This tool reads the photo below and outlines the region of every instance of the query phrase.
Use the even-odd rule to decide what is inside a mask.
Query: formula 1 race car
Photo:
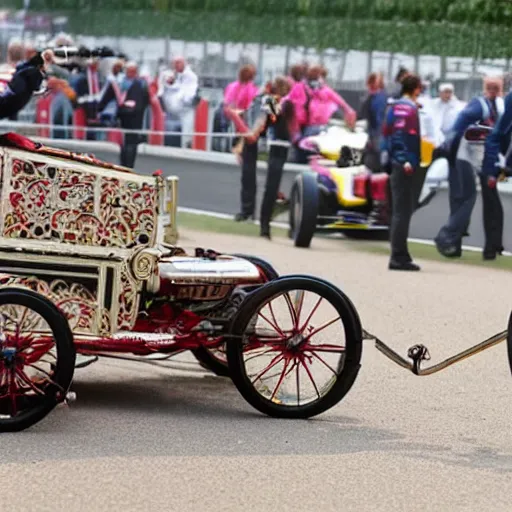
[[[372,172],[362,163],[368,136],[360,125],[353,132],[342,126],[331,126],[319,135],[304,138],[300,143],[301,148],[311,153],[310,160],[311,171],[297,175],[290,192],[289,235],[297,247],[309,247],[315,232],[342,233],[351,238],[387,239],[389,235],[389,228],[391,208],[389,186],[389,175],[384,172]],[[441,182],[447,178],[447,162],[444,158],[432,162],[433,144],[425,138],[422,143],[422,172],[417,174],[418,208],[426,205],[433,199]]]

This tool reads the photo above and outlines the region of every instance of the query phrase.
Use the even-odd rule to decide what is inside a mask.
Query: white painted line
[[[202,215],[225,220],[234,220],[234,215],[223,213],[209,211],[191,208],[183,207],[177,207],[178,212],[188,213],[198,215]],[[287,229],[289,228],[289,224],[281,222],[271,222],[271,226],[276,227]],[[257,220],[253,221],[241,221],[250,224],[260,225],[260,221]]]
[[[209,211],[205,210],[182,207],[178,207],[179,212],[208,216],[210,217],[228,220],[232,220],[234,216],[229,214]],[[408,242],[431,246],[435,246],[435,242],[429,240],[413,238],[409,238]],[[483,251],[481,247],[463,245],[461,249],[471,252],[479,252]],[[272,222],[271,225],[272,226],[288,229],[290,224],[282,222]],[[512,252],[504,251],[502,256],[512,256]],[[254,224],[259,225],[259,221],[254,221]]]

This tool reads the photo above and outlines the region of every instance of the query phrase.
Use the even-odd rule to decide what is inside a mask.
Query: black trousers
[[[483,208],[483,222],[485,234],[485,240],[484,253],[494,254],[503,250],[503,237],[504,215],[499,193],[496,187],[494,188],[489,187],[487,180],[487,176],[480,175],[480,179]]]
[[[266,181],[265,190],[261,206],[260,217],[260,223],[262,231],[268,231],[269,229],[274,207],[278,194],[283,172],[283,169],[288,157],[288,147],[282,146],[275,146],[271,145],[269,153],[268,166]]]
[[[391,253],[391,260],[397,263],[410,263],[412,259],[409,253],[407,240],[409,235],[410,222],[413,214],[417,207],[423,181],[424,169],[416,168],[413,173],[409,175],[404,172],[402,165],[398,164],[393,164],[390,181],[392,208],[390,231]]]
[[[120,165],[130,168],[134,168],[135,163],[136,159],[138,146],[140,139],[137,134],[125,134],[124,140],[120,153]]]
[[[258,142],[251,144],[245,143],[242,152],[242,163],[241,186],[241,214],[250,217],[255,215],[257,183],[256,182],[256,175],[258,151]]]

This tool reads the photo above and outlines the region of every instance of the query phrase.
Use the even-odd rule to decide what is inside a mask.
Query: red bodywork
[[[260,285],[269,281],[265,273],[259,266],[260,280],[248,283],[243,281],[227,284],[197,284],[176,285],[165,279],[161,279],[160,290],[155,302],[140,314],[133,329],[120,336],[103,338],[75,338],[75,344],[77,352],[83,354],[96,354],[109,352],[128,353],[138,355],[148,355],[156,353],[170,353],[196,349],[200,347],[213,348],[221,346],[224,342],[225,332],[210,332],[199,325],[207,319],[186,309],[182,309],[166,299],[171,296],[175,297],[184,296],[188,298],[193,297],[198,302],[221,300],[229,297],[238,286],[251,285]],[[214,289],[210,292],[210,296],[204,294],[204,287],[214,288],[220,295],[213,296]],[[157,339],[152,339],[149,335],[159,335]]]

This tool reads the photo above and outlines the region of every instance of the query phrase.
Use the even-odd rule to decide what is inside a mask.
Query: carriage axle
[[[422,362],[431,359],[430,354],[426,346],[420,344],[412,346],[408,351],[408,357],[411,361],[405,359],[392,349],[376,336],[366,331],[363,331],[363,339],[375,341],[375,345],[377,349],[396,364],[410,371],[418,376],[425,376],[434,374],[483,351],[499,344],[507,339],[508,330],[500,332],[476,345],[465,350],[435,365],[421,369]]]

